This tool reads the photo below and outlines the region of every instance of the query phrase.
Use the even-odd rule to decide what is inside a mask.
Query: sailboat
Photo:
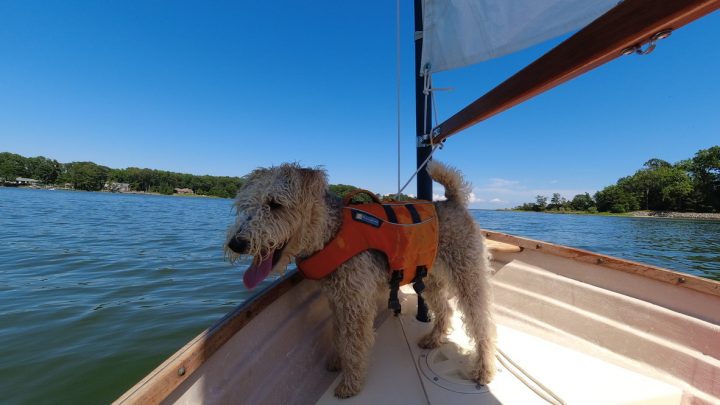
[[[152,403],[207,404],[243,403],[474,404],[703,404],[720,403],[720,283],[671,270],[550,243],[483,230],[491,253],[498,339],[499,372],[495,380],[485,387],[467,378],[464,366],[469,339],[462,334],[461,317],[455,316],[449,343],[432,351],[419,348],[415,342],[431,327],[404,313],[397,317],[380,310],[375,322],[377,336],[365,385],[360,395],[342,401],[332,396],[338,375],[324,370],[331,329],[330,309],[320,293],[318,284],[294,272],[264,289],[180,349],[117,400],[118,404]],[[648,53],[675,30],[720,8],[720,0],[659,0],[591,1],[415,0],[417,162],[420,169],[435,148],[456,133],[620,56]],[[578,29],[568,39],[439,125],[432,126],[427,80],[430,74],[499,56]],[[418,198],[432,199],[432,184],[424,170],[418,170]],[[404,308],[412,308],[417,298],[410,288],[400,292]]]

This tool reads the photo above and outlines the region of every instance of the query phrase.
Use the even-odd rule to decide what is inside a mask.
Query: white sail
[[[423,0],[423,35],[422,66],[429,66],[431,73],[465,66],[512,53],[585,26],[617,4],[620,0]]]

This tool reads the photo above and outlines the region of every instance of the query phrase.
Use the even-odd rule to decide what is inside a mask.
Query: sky
[[[55,1],[0,1],[0,150],[28,156],[45,156],[62,162],[91,161],[114,168],[141,167],[196,174],[241,176],[254,169],[289,162],[326,169],[331,183],[351,184],[385,194],[397,191],[396,6],[395,0],[274,2],[206,1]],[[459,168],[473,185],[473,208],[508,208],[557,191],[570,200],[577,193],[594,192],[639,169],[650,157],[675,162],[692,157],[696,151],[720,144],[720,13],[716,12],[671,34],[650,56],[625,56],[450,138],[434,158]],[[502,58],[433,76],[435,87],[453,87],[436,98],[440,121],[451,115],[559,43],[557,39]],[[404,183],[415,170],[415,154],[412,1],[401,0],[400,85],[401,178]],[[414,181],[405,192],[414,193]]]

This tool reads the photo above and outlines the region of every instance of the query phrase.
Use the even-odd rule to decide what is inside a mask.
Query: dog
[[[273,271],[282,272],[292,260],[305,258],[322,249],[338,232],[342,223],[342,199],[328,191],[327,175],[323,170],[301,167],[296,164],[283,164],[276,167],[258,168],[247,176],[234,202],[237,214],[235,223],[229,227],[225,247],[226,256],[233,261],[244,254],[255,257],[243,276],[246,286],[252,288]],[[459,171],[436,161],[431,161],[427,166],[428,174],[444,187],[446,200],[435,202],[439,225],[439,242],[436,260],[425,281],[426,287],[423,295],[434,318],[432,330],[417,343],[424,349],[436,348],[443,344],[450,326],[451,308],[448,300],[454,294],[457,298],[457,307],[462,312],[466,331],[473,341],[475,352],[470,375],[479,384],[488,384],[496,373],[495,358],[496,330],[491,311],[490,267],[483,236],[467,208],[470,186],[463,179]],[[333,315],[333,349],[327,364],[328,371],[342,371],[342,377],[334,392],[339,399],[359,394],[365,380],[369,356],[374,340],[373,322],[376,314],[376,294],[388,290],[390,273],[387,259],[382,252],[367,250],[353,257],[320,281],[322,291],[328,298]]]

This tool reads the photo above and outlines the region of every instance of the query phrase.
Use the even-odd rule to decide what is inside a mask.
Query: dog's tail
[[[471,191],[471,185],[465,181],[459,171],[454,168],[434,160],[428,163],[426,167],[427,171],[431,178],[442,185],[445,189],[445,196],[447,200],[457,202],[463,206],[467,206],[468,201]]]

